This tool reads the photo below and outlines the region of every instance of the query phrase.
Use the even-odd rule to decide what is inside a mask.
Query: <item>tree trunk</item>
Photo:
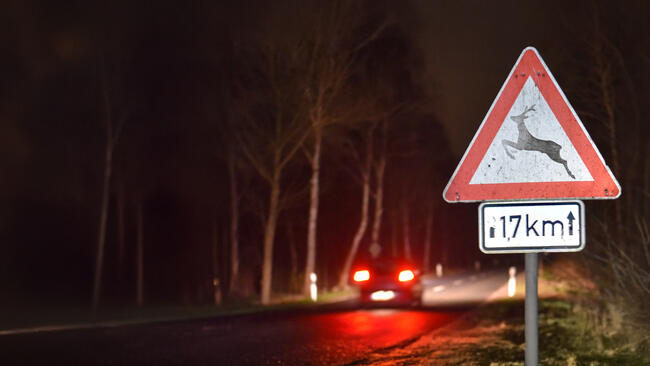
[[[370,192],[369,171],[368,174],[364,174],[361,211],[361,219],[357,230],[355,234],[349,251],[345,261],[344,266],[340,274],[338,286],[340,288],[347,288],[349,275],[352,263],[355,257],[362,239],[365,233],[367,227],[368,219],[369,200]]]
[[[124,181],[123,174],[118,174],[119,178],[117,188],[117,208],[118,230],[118,265],[119,269],[120,281],[123,281],[124,267],[125,238],[125,203],[126,199],[125,196]]]
[[[110,139],[106,146],[105,157],[103,188],[98,235],[98,239],[93,287],[93,299],[92,303],[93,313],[95,313],[98,307],[100,301],[103,263],[104,252],[109,205],[110,184],[112,171],[112,151]]]
[[[410,215],[409,208],[407,203],[402,203],[402,214],[403,234],[404,254],[407,260],[411,260],[412,258],[410,240]]]
[[[268,215],[265,227],[263,254],[263,260],[261,284],[261,303],[267,306],[270,302],[270,298],[272,286],[273,249],[274,243],[275,233],[279,211],[280,179],[280,172],[276,169],[271,184],[271,189],[269,201]]]
[[[230,181],[231,214],[230,229],[230,277],[229,290],[231,294],[237,289],[239,273],[239,236],[238,232],[239,220],[239,197],[235,167],[235,158],[233,152],[229,150],[228,165],[228,169]]]
[[[645,162],[645,167],[643,177],[643,184],[642,188],[646,192],[650,192],[650,159],[646,159]],[[645,204],[641,204],[640,207],[640,213],[639,217],[647,217],[650,213],[646,213],[647,205]],[[644,202],[646,198],[645,197]]]
[[[443,245],[441,245],[440,261],[445,267],[450,265],[448,256],[449,250],[449,243],[451,243],[450,236],[451,238],[451,233],[449,229],[448,230],[448,225],[450,225],[449,220],[444,217],[440,218],[441,223],[441,227],[443,228],[447,227],[447,229],[444,229],[444,235],[441,235]]]
[[[310,203],[308,223],[307,242],[306,262],[304,278],[303,294],[308,297],[310,290],[310,274],[315,272],[316,246],[317,223],[319,203],[319,186],[320,162],[322,139],[322,129],[318,125],[319,121],[315,121],[313,126],[314,134],[314,150],[312,160],[312,176],[310,182]]]
[[[137,205],[137,234],[136,257],[136,303],[140,308],[143,304],[143,242],[144,238],[143,215],[143,205],[141,199]]]
[[[379,244],[379,237],[381,229],[383,210],[383,192],[384,174],[386,163],[386,152],[384,147],[381,153],[379,161],[376,168],[376,185],[374,215],[371,239],[371,247],[375,246],[381,248]]]
[[[370,180],[372,169],[372,164],[374,160],[373,149],[373,139],[374,127],[367,130],[366,143],[366,160],[362,167],[361,175],[362,177],[362,189],[361,216],[359,225],[355,234],[349,251],[345,261],[344,266],[340,274],[338,286],[340,288],[346,288],[348,284],[348,280],[351,266],[367,228],[369,217],[370,184]]]
[[[112,106],[109,95],[109,90],[104,83],[102,90],[105,116],[106,138],[104,161],[104,171],[102,195],[99,224],[98,233],[98,237],[93,288],[92,309],[93,315],[95,315],[100,302],[101,292],[102,278],[104,254],[110,200],[110,186],[112,174],[113,153],[119,137],[123,120],[118,122],[117,131],[113,132]],[[106,83],[105,78],[102,82]]]
[[[289,245],[291,266],[290,271],[290,280],[289,287],[291,292],[301,292],[301,282],[298,278],[298,258],[297,249],[294,236],[292,223],[290,221],[287,226],[287,240]]]
[[[398,255],[398,228],[399,226],[397,216],[393,214],[393,215],[390,216],[391,226],[391,253],[393,257],[397,257]]]
[[[616,124],[617,120],[616,115],[616,102],[614,97],[613,84],[615,81],[611,71],[613,67],[610,63],[609,59],[604,53],[603,46],[600,34],[597,29],[597,38],[594,49],[596,70],[601,97],[601,103],[605,111],[607,117],[605,123],[608,133],[609,141],[610,157],[612,168],[612,173],[620,178],[620,164],[617,137]],[[622,200],[614,200],[616,233],[621,245],[625,245],[626,241],[623,236],[624,232],[622,205]]]
[[[212,285],[214,304],[216,305],[220,305],[222,300],[221,282],[219,278],[218,253],[218,242],[219,244],[217,222],[218,218],[218,209],[219,208],[215,207],[212,222],[212,242],[211,251]]]
[[[425,232],[424,246],[423,263],[423,272],[428,273],[430,268],[431,252],[431,247],[433,224],[433,217],[434,215],[433,204],[428,204]]]

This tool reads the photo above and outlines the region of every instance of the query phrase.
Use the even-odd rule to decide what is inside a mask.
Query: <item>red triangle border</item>
[[[522,52],[497,96],[455,171],[443,193],[443,198],[448,202],[467,202],[552,199],[614,199],[620,196],[621,188],[600,154],[583,125],[536,49],[532,47],[528,47]],[[594,181],[543,182],[523,183],[473,184],[469,183],[515,101],[528,78],[532,78],[590,173]]]

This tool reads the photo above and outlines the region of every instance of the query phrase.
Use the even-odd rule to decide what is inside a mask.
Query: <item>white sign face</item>
[[[578,181],[594,181],[591,175],[536,84],[530,76],[525,83],[472,178],[469,184],[516,183]]]
[[[621,188],[597,149],[579,118],[539,54],[533,47],[527,47],[521,54],[487,113],[443,192],[443,198],[450,203],[463,202],[568,199],[614,199],[620,196]]]
[[[584,204],[580,201],[540,201],[536,202],[514,202],[484,203],[479,206],[479,249],[485,253],[520,253],[543,252],[570,252],[579,251],[584,248],[585,240]]]

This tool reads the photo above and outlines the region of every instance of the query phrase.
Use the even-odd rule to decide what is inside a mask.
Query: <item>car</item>
[[[351,275],[352,281],[359,289],[361,303],[365,305],[370,304],[401,304],[416,305],[420,304],[422,291],[422,286],[420,282],[420,272],[413,263],[407,260],[398,258],[379,258],[356,264],[353,268]]]

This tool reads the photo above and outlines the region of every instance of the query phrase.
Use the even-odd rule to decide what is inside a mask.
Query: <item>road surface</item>
[[[384,349],[388,350],[408,345],[423,335],[452,321],[469,309],[496,293],[507,281],[506,270],[436,278],[428,276],[424,277],[423,306],[418,308],[359,309],[353,302],[309,309],[283,311],[139,325],[11,334],[0,335],[0,357],[5,364],[129,365],[133,364],[180,365],[208,364],[213,365],[340,365],[353,364],[366,354]]]

